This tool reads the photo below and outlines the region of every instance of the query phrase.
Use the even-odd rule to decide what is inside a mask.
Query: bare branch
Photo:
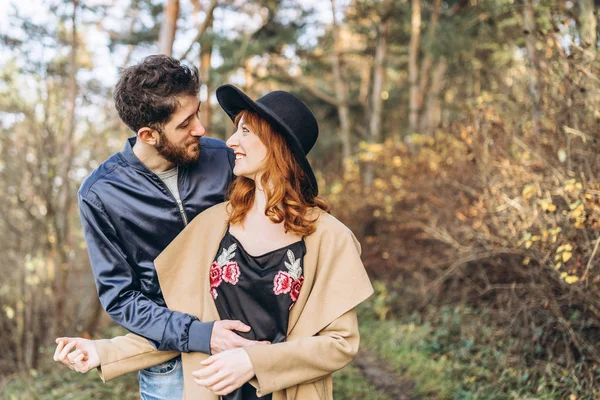
[[[190,44],[187,49],[180,58],[181,60],[185,60],[189,54],[193,47],[196,42],[198,42],[201,37],[212,24],[213,14],[214,10],[218,4],[218,0],[211,0],[207,10],[205,18],[202,24],[198,29],[198,31],[195,37]]]

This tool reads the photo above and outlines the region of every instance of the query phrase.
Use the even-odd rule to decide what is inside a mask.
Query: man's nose
[[[197,137],[201,137],[205,135],[206,134],[206,130],[203,125],[199,122],[198,122],[196,126],[194,126],[192,130],[190,132],[191,135]]]

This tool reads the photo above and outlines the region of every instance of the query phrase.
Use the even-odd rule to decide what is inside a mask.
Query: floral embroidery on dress
[[[280,271],[278,272],[274,279],[274,286],[273,290],[276,295],[285,294],[289,293],[293,303],[297,301],[300,291],[304,281],[304,277],[302,275],[302,269],[300,265],[302,258],[296,259],[294,254],[291,250],[287,250],[288,261],[283,262],[288,272]]]
[[[274,279],[274,291],[275,295],[286,294],[290,292],[292,285],[293,279],[288,272],[279,271],[276,275]]]
[[[296,302],[300,293],[304,280],[304,276],[300,276],[298,279],[294,280],[294,281],[291,286],[290,295],[291,298],[293,302]]]
[[[233,243],[228,249],[223,248],[221,253],[218,257],[217,260],[212,263],[210,270],[210,284],[211,288],[210,292],[214,300],[218,297],[217,287],[224,281],[233,285],[237,285],[241,273],[238,265],[236,261],[231,261],[235,256],[235,252],[237,248],[237,244]]]
[[[235,286],[238,282],[240,274],[240,270],[238,265],[237,262],[233,261],[234,262],[228,262],[223,268],[223,280]]]
[[[212,263],[210,270],[210,284],[211,288],[215,288],[219,286],[221,284],[222,278],[222,270],[218,263],[216,261]]]

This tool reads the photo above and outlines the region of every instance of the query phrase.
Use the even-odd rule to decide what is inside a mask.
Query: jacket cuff
[[[189,352],[199,352],[211,355],[210,348],[210,344],[212,333],[213,328],[215,321],[209,322],[201,322],[195,319],[190,326],[189,331],[188,348]]]

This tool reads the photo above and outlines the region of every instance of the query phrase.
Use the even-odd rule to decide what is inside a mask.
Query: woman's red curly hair
[[[277,133],[270,124],[258,115],[244,109],[235,119],[236,128],[242,118],[251,131],[255,133],[267,148],[265,170],[261,178],[261,186],[264,190],[267,200],[265,215],[275,223],[284,223],[285,232],[292,232],[301,236],[308,236],[316,230],[316,219],[312,219],[308,216],[310,208],[317,207],[327,212],[330,208],[325,201],[317,196],[309,196],[303,188],[309,187],[308,178],[293,155],[283,136]],[[253,203],[255,191],[255,181],[240,175],[231,185],[229,195],[229,223],[243,222]]]

